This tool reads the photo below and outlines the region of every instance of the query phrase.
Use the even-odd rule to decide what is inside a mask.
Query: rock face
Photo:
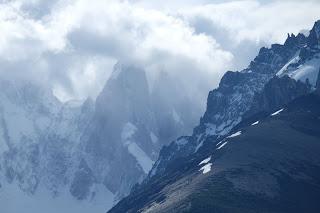
[[[302,86],[302,82],[310,85],[315,88],[316,79],[320,65],[320,52],[319,45],[309,41],[314,39],[311,35],[315,35],[319,26],[319,22],[316,22],[310,33],[309,37],[305,37],[303,34],[293,35],[289,35],[284,45],[276,44],[271,45],[271,48],[261,48],[258,55],[250,64],[247,68],[239,72],[227,71],[221,80],[218,88],[209,92],[206,111],[200,120],[200,124],[194,129],[192,136],[182,137],[162,149],[159,157],[149,176],[162,173],[171,162],[183,156],[187,156],[200,149],[206,139],[215,141],[227,134],[233,128],[240,123],[245,115],[250,109],[256,94],[260,93],[269,81],[276,76],[280,77],[287,76],[301,82],[299,83],[284,84],[289,88],[283,88],[279,87],[281,94],[277,98],[282,100],[270,100],[270,103],[263,103],[277,106],[276,102],[284,101],[287,102],[303,93],[307,90],[306,86]],[[291,87],[296,87],[297,91],[291,93]],[[290,91],[291,96],[286,98],[286,91]],[[282,78],[278,81],[289,81],[289,78]],[[301,87],[305,87],[304,91],[300,91]],[[272,87],[272,80],[269,85]]]
[[[304,99],[298,98],[312,92],[316,86],[320,60],[318,43],[310,42],[319,27],[319,22],[316,22],[308,38],[301,34],[297,36],[289,35],[284,45],[274,44],[269,49],[261,48],[259,54],[250,64],[248,68],[238,72],[227,72],[222,78],[218,88],[209,93],[207,103],[207,109],[191,136],[182,136],[161,150],[159,157],[145,181],[139,186],[125,199],[113,208],[110,212],[169,212],[174,210],[178,212],[210,212],[216,209],[222,212],[234,212],[236,208],[228,209],[225,198],[235,196],[233,202],[239,199],[240,203],[247,203],[242,196],[234,191],[237,187],[229,191],[236,184],[242,189],[247,187],[251,184],[249,174],[257,172],[261,168],[266,167],[270,170],[261,176],[259,180],[270,180],[272,187],[276,187],[283,181],[289,180],[293,183],[297,181],[288,170],[283,169],[272,156],[275,155],[279,157],[279,164],[296,160],[299,165],[306,160],[311,169],[320,166],[319,159],[304,159],[305,151],[297,151],[297,155],[287,156],[287,149],[298,150],[299,142],[301,138],[309,138],[314,147],[318,147],[319,136],[316,132],[319,127],[319,121],[317,121],[319,100],[313,94]],[[209,156],[219,157],[228,156],[216,169],[217,172],[226,171],[228,176],[214,176],[209,178],[215,181],[210,185],[199,177],[199,162]],[[261,119],[266,119],[268,124],[259,130],[259,134],[246,135],[247,146],[230,148],[230,154],[223,155],[223,147],[232,139],[242,134],[242,128],[252,128],[259,123]],[[217,195],[214,199],[219,199],[220,204],[210,206],[207,201],[201,202],[197,184],[218,187],[209,193],[210,196]],[[254,196],[255,192],[269,195],[276,194],[277,189],[269,191],[266,187],[248,195],[249,199],[253,198],[258,202],[272,202],[272,199],[266,199]],[[275,118],[290,102],[295,110],[281,121]],[[289,204],[286,200],[283,205],[277,202],[270,212],[281,211],[282,206],[285,212],[290,212],[291,208],[287,209]],[[243,173],[237,173],[240,167],[232,165],[239,165],[254,164],[255,160],[259,163]],[[319,175],[314,169],[310,177],[318,183]],[[320,210],[313,196],[311,211]],[[263,145],[276,140],[276,145],[265,150]],[[281,168],[280,174],[275,175],[270,171]],[[253,161],[243,158],[251,155],[256,156]],[[274,137],[271,133],[273,128],[279,129]],[[207,171],[212,165],[206,164],[202,171]],[[267,161],[271,161],[277,165],[265,166]],[[311,187],[310,182],[306,181],[301,186]],[[309,174],[307,170],[300,169],[302,175]],[[299,114],[300,108],[303,112],[300,118],[295,119]],[[240,178],[235,182],[230,180],[236,178],[238,174]],[[303,208],[307,208],[307,202],[303,201]],[[314,126],[307,125],[309,118]],[[311,117],[307,114],[310,108],[312,113]],[[286,143],[285,148],[281,147],[282,142]],[[191,202],[193,198],[197,199],[197,203]],[[319,191],[309,190],[318,195]],[[288,168],[293,168],[295,164],[290,164]],[[224,178],[225,182],[219,182],[220,178]],[[256,182],[258,186],[263,185],[262,182]],[[280,199],[284,199],[287,195],[281,195]],[[257,209],[265,209],[257,204]],[[297,98],[301,101],[292,104]],[[244,206],[243,211],[250,210]],[[272,114],[271,121],[267,118]],[[231,188],[225,188],[229,183]],[[291,138],[294,134],[298,138]],[[281,158],[282,154],[288,158]],[[193,205],[200,205],[193,209]],[[229,192],[223,195],[224,190]],[[259,145],[254,141],[260,141]],[[294,200],[300,198],[294,196]],[[285,134],[280,133],[285,130]],[[315,157],[315,152],[311,155]],[[285,191],[285,187],[280,189]],[[191,197],[194,192],[195,197]]]
[[[311,92],[311,85],[300,82],[290,78],[291,77],[285,76],[280,78],[276,76],[269,81],[265,86],[261,93],[257,93],[254,97],[251,106],[250,110],[245,113],[244,118],[249,117],[257,113],[274,111],[278,109],[282,106],[288,103],[294,99],[301,96],[305,95]]]
[[[320,20],[319,20],[317,21],[316,21],[311,31],[310,30],[310,34],[308,38],[308,46],[313,47],[314,47],[320,44]]]
[[[316,79],[319,71],[320,65],[320,60],[319,62],[320,54],[320,45],[319,47],[320,42],[319,35],[320,23],[318,20],[314,25],[307,39],[307,44],[302,47],[296,54],[276,75],[281,76],[287,75],[296,80],[299,80],[303,82],[308,82],[314,87],[316,83]]]
[[[131,66],[125,68],[122,64],[117,64],[114,72],[101,93],[97,98],[95,108],[95,113],[92,121],[82,137],[82,142],[88,157],[86,159],[93,170],[96,178],[106,185],[116,195],[119,191],[119,196],[123,195],[129,192],[131,186],[137,182],[141,181],[144,175],[150,170],[158,152],[161,146],[151,137],[157,137],[157,131],[155,121],[150,102],[147,79],[144,71],[139,68]]]
[[[147,184],[131,193],[131,195],[121,201],[109,211],[110,213],[125,212],[202,212],[296,212],[319,212],[320,208],[318,200],[320,193],[319,188],[314,186],[320,184],[320,158],[318,154],[320,150],[320,119],[320,97],[310,94],[294,100],[284,107],[283,111],[273,116],[268,115],[255,118],[258,123],[254,125],[245,121],[236,127],[228,137],[221,138],[222,142],[204,144],[205,148],[185,158],[180,158],[175,167],[163,176],[154,176]]]
[[[184,113],[183,100],[179,100],[175,102],[168,100],[167,96],[163,97],[163,83],[166,82],[165,87],[170,88],[175,84],[166,77],[160,79],[158,83],[152,91],[149,90],[149,86],[145,72],[142,68],[132,65],[117,63],[113,73],[102,92],[97,98],[93,118],[81,138],[81,142],[86,154],[84,158],[93,172],[95,180],[105,185],[118,199],[128,194],[133,185],[142,181],[151,169],[163,144],[179,134],[185,133],[193,122],[192,117]]]

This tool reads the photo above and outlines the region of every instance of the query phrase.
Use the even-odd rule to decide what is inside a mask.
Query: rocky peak
[[[94,114],[89,126],[82,137],[82,142],[89,157],[86,159],[89,166],[98,182],[102,183],[113,193],[119,198],[127,194],[132,185],[140,181],[145,175],[156,156],[160,148],[157,142],[156,127],[150,101],[150,97],[148,84],[145,72],[142,68],[130,64],[118,63],[114,66],[114,70],[104,88],[97,98],[96,101]],[[101,168],[103,168],[105,173],[101,174]]]
[[[244,115],[251,107],[256,95],[261,93],[266,88],[266,93],[261,97],[262,101],[256,101],[265,104],[265,111],[282,103],[286,103],[296,97],[309,91],[309,86],[301,82],[297,82],[287,77],[280,79],[276,78],[271,81],[267,89],[265,86],[279,71],[287,67],[297,55],[301,49],[306,49],[307,39],[305,35],[301,34],[295,35],[291,34],[283,45],[279,44],[273,44],[270,48],[262,47],[259,53],[246,69],[238,72],[227,71],[220,81],[219,87],[209,92],[206,111],[200,120],[200,124],[194,128],[192,136],[175,141],[165,148],[166,152],[161,152],[159,158],[150,174],[160,174],[180,156],[187,156],[202,149],[201,148],[208,138],[213,142],[227,134],[242,120]],[[279,99],[272,97],[272,95],[278,95],[279,92]],[[303,65],[302,62],[296,66]],[[256,110],[260,110],[258,106]]]
[[[306,38],[302,33],[295,37],[292,33],[291,37],[289,34],[286,41],[283,45],[279,44],[272,44],[270,48],[262,47],[257,55],[246,70],[250,70],[253,72],[264,74],[272,74],[283,66],[285,61],[286,63],[300,48],[306,44]]]
[[[311,31],[310,32],[308,39],[308,46],[313,47],[320,44],[320,20],[319,20],[317,21],[316,21]]]
[[[290,36],[289,32],[286,40],[284,44],[284,46],[288,46],[292,47],[296,46],[301,47],[306,44],[306,36],[304,34],[300,33],[296,36],[292,33]]]
[[[149,92],[147,78],[144,70],[136,66],[127,64],[117,63],[114,67],[114,71],[100,94],[97,98],[96,103],[96,110],[99,114],[110,115],[115,115],[115,113],[119,114],[119,109],[123,109],[122,115],[127,115],[131,109],[134,109],[135,113],[146,113],[142,109],[146,108],[149,104]],[[109,112],[114,111],[114,113]]]

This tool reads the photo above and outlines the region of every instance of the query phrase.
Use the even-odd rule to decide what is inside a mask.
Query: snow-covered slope
[[[320,65],[320,21],[317,21],[314,26],[310,32],[308,37],[307,42],[295,55],[277,74],[279,76],[287,75],[295,79],[295,80],[299,80],[303,82],[309,81],[312,86],[315,87],[317,75],[319,71]]]

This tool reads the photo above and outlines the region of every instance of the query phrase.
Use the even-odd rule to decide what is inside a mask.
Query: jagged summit
[[[304,34],[300,33],[299,32],[297,36],[295,36],[292,32],[291,36],[288,32],[288,36],[284,44],[286,46],[293,46],[297,45],[297,46],[301,47],[306,44],[306,36]]]
[[[316,21],[308,37],[308,45],[311,47],[318,47],[316,46],[320,44],[320,20]]]
[[[310,43],[317,35],[318,21],[307,38],[304,34],[289,35],[284,44],[274,44],[269,48],[261,48],[258,55],[250,64],[247,69],[235,72],[227,71],[220,81],[219,87],[209,92],[206,111],[200,120],[200,124],[195,127],[192,135],[179,137],[169,145],[162,148],[159,156],[148,176],[142,184],[134,189],[129,196],[118,203],[110,212],[114,213],[121,212],[244,212],[252,211],[279,212],[301,212],[303,208],[309,212],[319,212],[320,206],[317,200],[320,195],[320,191],[312,185],[320,181],[319,134],[320,128],[319,119],[320,99],[312,92],[315,88],[319,89],[319,73],[320,61],[318,43]]]
[[[260,93],[269,81],[276,76],[282,77],[286,75],[295,80],[301,82],[296,84],[291,82],[291,85],[297,86],[298,90],[305,87],[300,85],[301,83],[307,83],[314,87],[316,83],[316,79],[320,65],[319,50],[314,46],[309,46],[308,41],[312,36],[310,32],[309,38],[302,34],[294,35],[290,34],[284,44],[274,44],[269,48],[262,47],[257,55],[247,68],[239,72],[228,71],[222,78],[218,88],[209,92],[206,111],[200,120],[200,124],[194,128],[193,135],[189,137],[183,137],[173,142],[161,152],[159,158],[150,174],[154,175],[163,173],[167,167],[178,158],[189,155],[196,151],[198,151],[209,138],[213,141],[215,141],[227,134],[238,124],[242,121],[244,115],[250,108],[256,94]],[[305,93],[307,89],[300,93],[292,94],[292,98]],[[316,32],[319,21],[315,25],[311,30]],[[283,95],[286,96],[286,92],[288,88],[284,87]],[[287,100],[285,97],[281,100]],[[293,100],[290,97],[288,101]],[[289,79],[285,82],[290,82]]]

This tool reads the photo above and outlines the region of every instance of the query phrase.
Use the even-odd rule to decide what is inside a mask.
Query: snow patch
[[[218,146],[219,145],[223,142],[225,141],[223,140],[219,142],[215,145]]]
[[[288,75],[289,77],[294,79],[298,81],[299,80],[305,83],[308,78],[310,84],[314,86],[316,85],[316,82],[320,66],[319,54],[312,59],[308,61],[303,64],[301,64],[297,67],[294,66],[294,64],[299,63],[300,58],[298,57],[300,56],[296,56],[283,67],[277,74],[277,76],[279,76]],[[293,67],[290,67],[291,64],[293,64]]]
[[[259,124],[259,121],[257,121],[253,123],[250,125],[253,126]]]
[[[205,174],[211,171],[211,169],[212,163],[207,163],[207,164],[200,168],[199,171],[203,170],[202,173]]]
[[[218,147],[217,150],[218,150],[225,146],[228,142],[227,141],[225,142]]]
[[[295,80],[299,80],[303,82],[306,82],[307,80],[308,79],[311,84],[311,85],[315,86],[316,84],[316,79],[318,72],[319,69],[315,68],[314,66],[306,65],[299,68],[299,69],[290,75],[290,77],[294,78]]]
[[[298,51],[293,58],[278,71],[276,75],[279,76],[284,76],[282,75],[286,72],[289,65],[296,63],[300,60],[299,53],[299,51]]]
[[[128,150],[137,160],[139,164],[143,170],[146,174],[150,171],[153,165],[154,161],[152,161],[144,151],[134,142],[133,142],[128,145]]]
[[[198,165],[206,164],[211,160],[211,156],[209,156],[209,157],[201,161]]]
[[[239,132],[234,133],[227,137],[227,138],[231,138],[236,137],[242,134],[241,131],[237,131]]]
[[[280,114],[284,109],[283,108],[271,114],[271,116],[274,116]]]
[[[138,130],[136,126],[129,122],[127,122],[124,126],[121,134],[121,138],[125,146],[127,146],[129,153],[134,156],[141,167],[146,174],[150,171],[154,162],[150,159],[146,153],[139,147],[139,145],[134,142],[133,137],[137,130]]]

